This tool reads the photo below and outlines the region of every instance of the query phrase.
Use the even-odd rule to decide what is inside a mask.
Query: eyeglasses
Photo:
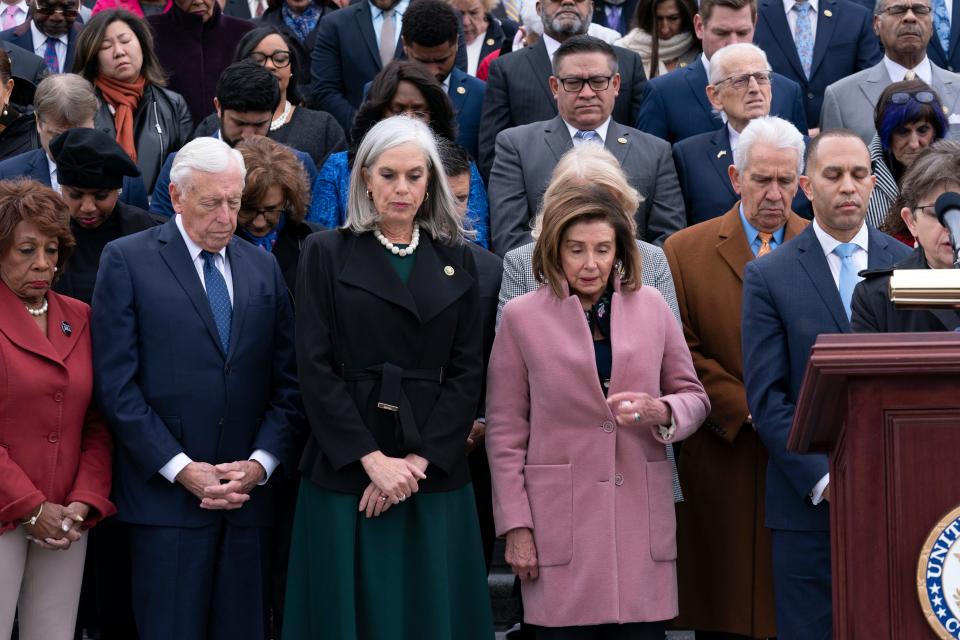
[[[929,5],[916,3],[918,4],[897,4],[886,7],[881,12],[894,17],[902,17],[909,11],[913,12],[915,16],[925,16],[931,14],[931,8]]]
[[[771,72],[767,71],[759,71],[757,72],[741,74],[730,76],[717,82],[714,86],[718,87],[723,84],[728,83],[736,90],[743,90],[749,87],[751,79],[755,80],[757,84],[762,86],[771,84]]]
[[[66,19],[75,18],[79,15],[79,7],[75,8],[70,8],[63,6],[52,6],[35,3],[33,8],[33,12],[42,16],[49,17],[56,13],[60,13]]]
[[[906,104],[912,99],[921,104],[931,104],[936,101],[936,97],[934,93],[930,91],[919,91],[915,92],[898,92],[891,95],[890,100],[891,104],[902,105]]]
[[[286,210],[286,205],[267,208],[250,208],[241,206],[238,212],[238,220],[245,224],[251,222],[261,215],[269,222],[273,224],[279,221],[280,217]]]
[[[939,219],[936,213],[935,208],[935,203],[930,203],[932,204],[920,205],[918,204],[915,209],[939,222]]]
[[[277,50],[268,56],[268,55],[258,52],[253,52],[249,54],[248,59],[262,66],[265,65],[267,60],[270,59],[276,68],[284,68],[290,64],[291,57],[289,51]]]
[[[575,93],[579,93],[583,88],[585,84],[588,84],[592,90],[597,92],[606,90],[609,86],[613,76],[595,76],[588,78],[571,77],[563,78],[557,78],[565,91]]]

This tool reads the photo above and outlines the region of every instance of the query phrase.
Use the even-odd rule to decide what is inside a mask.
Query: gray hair
[[[246,176],[246,168],[242,154],[217,138],[203,136],[195,139],[185,145],[177,152],[170,171],[170,182],[182,193],[192,189],[194,185],[194,172],[217,173],[229,170],[232,164],[240,170],[242,180]]]
[[[729,75],[729,71],[728,67],[730,59],[740,54],[750,53],[762,59],[764,66],[767,71],[772,71],[767,56],[763,49],[751,43],[737,43],[721,47],[710,59],[710,74],[709,81],[711,85],[715,85]]]
[[[805,146],[803,136],[792,123],[773,115],[752,119],[741,133],[736,148],[733,153],[735,166],[738,172],[742,173],[748,168],[751,149],[755,143],[764,143],[779,149],[793,149],[797,155],[797,169],[798,175],[803,173]]]
[[[94,120],[99,107],[93,85],[83,77],[70,73],[49,75],[39,83],[34,96],[34,103],[36,115],[42,122],[62,124],[70,128],[75,128]]]
[[[536,7],[536,0],[523,0],[520,9],[520,16],[522,25],[527,32],[531,32],[541,36],[543,35],[543,23],[540,15]]]
[[[455,244],[474,235],[474,231],[465,229],[457,211],[456,203],[445,176],[442,163],[433,134],[429,127],[421,121],[404,116],[394,116],[380,121],[365,134],[355,157],[350,179],[347,204],[348,213],[343,227],[359,234],[378,229],[381,216],[368,196],[366,184],[362,176],[362,170],[371,168],[385,151],[404,144],[415,144],[423,153],[428,168],[427,195],[416,214],[416,220],[422,230],[428,232],[431,238],[451,244]]]
[[[618,200],[625,211],[636,211],[645,199],[630,183],[620,164],[612,153],[600,145],[582,144],[573,148],[562,156],[554,169],[538,210],[532,222],[531,236],[535,241],[539,238],[542,228],[542,216],[545,204],[554,198],[554,194],[562,189],[569,189],[571,185],[589,185],[603,188],[610,192]],[[636,235],[636,223],[631,219],[634,235]]]

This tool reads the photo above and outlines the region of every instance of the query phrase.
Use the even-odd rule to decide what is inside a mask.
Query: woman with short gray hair
[[[346,225],[310,235],[303,249],[298,277],[296,319],[298,366],[305,408],[311,429],[300,467],[303,474],[292,536],[283,634],[284,640],[342,639],[492,639],[493,630],[483,555],[465,447],[478,405],[483,358],[476,268],[429,128],[421,122],[400,116],[379,121],[363,138],[351,174]]]

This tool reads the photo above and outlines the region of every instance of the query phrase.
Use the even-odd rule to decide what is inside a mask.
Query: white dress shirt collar
[[[35,52],[39,51],[38,55],[43,58],[43,49],[45,48],[47,39],[51,37],[63,44],[64,46],[68,46],[68,34],[66,33],[59,36],[49,36],[40,31],[31,19],[30,25]]]
[[[835,285],[839,288],[840,276],[842,265],[842,260],[834,251],[842,242],[831,236],[819,225],[818,221],[814,220],[813,229],[823,251]],[[853,261],[853,265],[857,273],[868,268],[868,258],[869,234],[867,224],[863,223],[857,234],[849,241],[859,248],[851,257]]]
[[[56,163],[52,160],[47,153],[46,157],[48,164],[48,169],[50,177],[51,184],[51,188],[55,191],[59,193],[60,191],[60,187],[58,179],[58,172]]]
[[[728,136],[731,153],[735,151],[741,134],[737,131],[728,123],[727,126]]]
[[[189,253],[191,260],[196,263],[203,249],[192,240],[186,231],[183,224],[182,218],[179,214],[175,214],[175,222],[183,239]],[[226,246],[218,252],[225,264],[227,257]]]
[[[542,39],[545,45],[548,56],[548,58],[552,61],[555,53],[562,43],[554,39],[545,33],[544,32]]]
[[[797,2],[796,0],[783,0],[783,4],[784,10],[787,15],[791,15],[790,14]],[[811,8],[814,15],[818,13],[818,0],[807,0]]]
[[[605,145],[607,140],[607,132],[611,121],[611,117],[609,117],[602,124],[595,129],[592,129],[601,137],[601,143]],[[581,131],[564,120],[564,125],[565,123],[572,141],[576,133]]]
[[[903,81],[906,73],[908,69],[893,61],[885,55],[883,58],[883,62],[892,83]],[[912,69],[918,78],[922,80],[927,84],[932,86],[932,68],[929,59],[925,56],[917,66]]]

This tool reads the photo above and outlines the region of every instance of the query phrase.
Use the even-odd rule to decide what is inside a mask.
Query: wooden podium
[[[820,336],[811,353],[788,444],[792,451],[830,453],[831,497],[830,509],[835,640],[917,640],[938,637],[926,621],[917,596],[917,564],[928,533],[946,513],[960,505],[960,333],[905,333],[901,334],[849,334]]]

